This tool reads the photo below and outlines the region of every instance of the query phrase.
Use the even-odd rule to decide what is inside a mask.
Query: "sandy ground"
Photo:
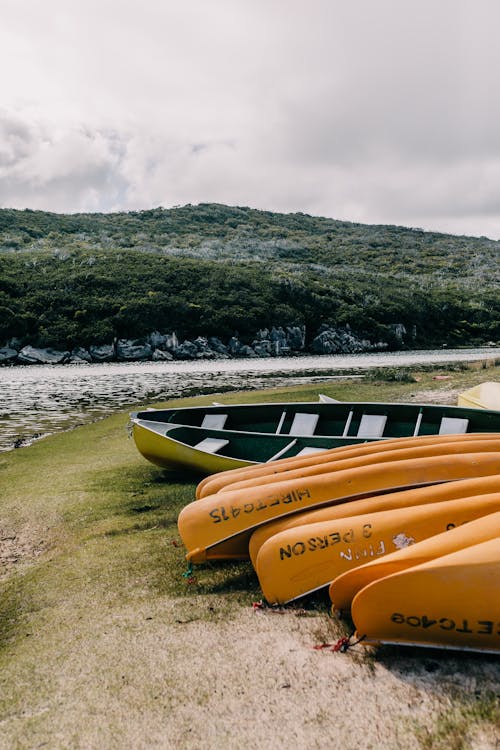
[[[460,688],[473,701],[476,690],[498,690],[498,661],[432,652],[392,652],[381,658],[368,655],[361,646],[344,654],[315,650],[314,646],[335,637],[337,624],[322,616],[304,616],[292,610],[282,614],[243,608],[229,621],[217,619],[217,600],[195,596],[188,600],[164,600],[158,609],[112,611],[101,622],[91,641],[83,641],[75,634],[64,634],[65,648],[55,658],[49,688],[40,689],[40,698],[0,720],[0,749],[16,748],[166,748],[220,750],[341,747],[345,750],[386,750],[416,748],[473,748],[477,750],[496,750],[498,737],[492,727],[485,733],[472,728],[464,736],[440,737],[436,729],[444,721],[452,721],[455,691]],[[215,611],[215,622],[199,619],[208,606]],[[36,666],[31,664],[31,679],[38,679]],[[29,675],[20,672],[21,681]]]
[[[45,552],[48,547],[48,543],[43,537],[49,533],[48,530],[35,529],[30,524],[20,529],[18,528],[14,529],[8,522],[0,520],[0,580],[7,575],[14,569],[27,563]]]
[[[67,602],[48,606],[42,644],[33,636],[31,649],[17,663],[16,674],[0,673],[0,693],[11,690],[14,682],[21,691],[30,680],[40,685],[36,700],[23,702],[22,694],[14,711],[0,711],[0,750],[35,748],[90,750],[166,748],[216,750],[319,748],[334,746],[347,750],[500,750],[500,728],[489,723],[481,728],[468,718],[467,708],[487,692],[500,696],[500,658],[418,649],[385,649],[374,653],[360,645],[344,654],[313,648],[321,644],[334,642],[344,630],[326,611],[306,614],[293,608],[282,613],[240,606],[227,618],[222,597],[197,595],[194,590],[191,598],[178,600],[166,597],[150,602],[145,593],[143,606],[81,610],[78,631],[65,628]],[[6,581],[14,570],[21,571],[46,550],[45,529],[12,528],[0,523],[0,574]],[[456,403],[456,392],[443,386],[438,390],[416,392],[414,400]],[[42,674],[37,664],[37,651],[53,653],[53,669]]]

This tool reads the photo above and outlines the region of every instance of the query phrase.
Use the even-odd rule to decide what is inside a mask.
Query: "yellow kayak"
[[[352,601],[358,592],[369,584],[388,576],[434,559],[487,540],[497,538],[500,546],[500,511],[479,518],[463,525],[436,535],[403,549],[391,553],[386,556],[345,572],[333,580],[329,588],[329,593],[332,604],[332,612],[344,612],[350,609]]]
[[[363,588],[354,598],[351,609],[357,637],[364,637],[367,644],[383,643],[441,647],[496,653],[500,652],[500,540],[495,538],[446,555],[378,580]]]
[[[447,435],[389,439],[382,441],[376,441],[359,445],[351,445],[323,451],[314,455],[294,457],[252,466],[245,466],[240,468],[222,472],[205,478],[197,486],[196,495],[198,499],[221,491],[240,481],[255,480],[255,484],[264,483],[274,476],[283,476],[284,472],[300,469],[319,468],[325,463],[360,457],[368,457],[372,455],[381,455],[386,452],[424,446],[450,444],[457,442],[463,444],[477,440],[496,440],[500,439],[500,433],[471,433],[458,435],[454,434]]]
[[[397,460],[402,461],[415,458],[457,454],[462,454],[466,452],[480,452],[500,449],[500,440],[494,440],[478,436],[478,440],[470,440],[466,444],[462,441],[449,442],[437,441],[427,445],[418,444],[404,449],[396,445],[392,451],[382,451],[356,457],[339,460],[340,456],[334,461],[310,465],[306,467],[290,469],[284,474],[275,474],[265,477],[265,482],[267,486],[282,481],[285,476],[288,481],[296,479],[303,479],[349,468],[354,471],[358,468],[375,464],[386,463]],[[257,479],[253,478],[233,483],[223,491],[234,491],[250,488],[262,483],[262,478]]]
[[[271,604],[283,604],[313,592],[330,584],[339,574],[394,551],[415,544],[426,538],[490,513],[500,511],[500,493],[493,494],[378,512],[299,526],[282,532],[267,540],[258,553],[255,567],[264,597]]]
[[[475,478],[449,482],[371,497],[352,501],[347,504],[339,504],[299,513],[272,521],[256,529],[252,534],[249,544],[249,554],[252,562],[255,567],[259,550],[266,541],[273,536],[285,530],[306,524],[324,521],[332,521],[347,516],[357,516],[363,514],[427,504],[500,492],[500,473],[492,476]]]
[[[223,492],[194,501],[182,509],[178,519],[179,532],[187,550],[187,559],[198,563],[209,559],[248,558],[248,543],[251,533],[256,527],[282,516],[323,505],[332,504],[402,489],[500,473],[500,451],[468,453],[464,451],[460,454],[443,455],[388,462],[360,467],[355,470],[346,469],[300,479],[285,480],[270,485],[264,484],[247,489]],[[239,555],[235,554],[234,542],[230,554],[225,553],[222,542],[240,536]]]
[[[480,408],[492,410],[500,410],[500,382],[485,382],[474,387],[466,391],[458,396],[458,405],[473,408]]]

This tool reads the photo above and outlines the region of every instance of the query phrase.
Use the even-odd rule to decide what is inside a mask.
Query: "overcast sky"
[[[500,237],[500,2],[493,0],[218,0],[0,0],[0,206],[64,212],[134,210],[188,203],[215,202],[286,212],[296,211],[367,223],[391,223],[455,233]]]

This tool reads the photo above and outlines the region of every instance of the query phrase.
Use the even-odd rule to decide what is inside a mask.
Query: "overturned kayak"
[[[490,437],[484,438],[479,434],[476,439],[467,441],[461,440],[452,441],[435,439],[424,444],[417,441],[406,446],[395,445],[392,450],[375,450],[377,443],[373,444],[373,451],[365,453],[358,452],[357,458],[355,455],[356,451],[345,451],[343,456],[334,453],[335,460],[328,462],[317,462],[306,467],[295,468],[291,465],[285,474],[276,473],[265,477],[264,481],[268,485],[279,482],[284,478],[288,480],[299,479],[306,479],[311,476],[316,476],[349,467],[353,469],[379,463],[389,462],[395,460],[403,460],[426,456],[460,454],[464,452],[485,451],[495,450],[499,443]],[[262,483],[262,478],[256,480],[251,478],[233,483],[222,491],[245,489]]]
[[[338,504],[283,517],[257,528],[252,534],[249,544],[249,556],[255,568],[259,550],[267,540],[283,531],[302,525],[323,522],[331,522],[344,517],[348,514],[354,516],[434,503],[440,503],[445,501],[496,493],[500,493],[500,473],[491,476],[460,480],[402,491],[389,493],[352,501],[347,504]]]
[[[353,599],[351,611],[357,637],[363,637],[367,644],[400,644],[500,653],[500,547],[498,538],[494,538],[385,577],[367,585]]]
[[[133,414],[131,420],[133,436],[139,451],[150,461],[165,468],[185,468],[203,474],[212,473],[264,462],[274,462],[281,458],[307,455],[322,450],[355,443],[415,436],[500,432],[500,413],[479,409],[464,409],[460,407],[430,405],[330,402],[291,403],[250,404],[140,411]]]
[[[264,598],[271,604],[284,604],[329,585],[338,575],[374,559],[378,559],[391,552],[416,544],[422,540],[500,509],[500,493],[377,512],[308,524],[285,530],[271,537],[263,544],[258,553],[255,567]],[[344,506],[346,514],[349,508],[348,504]]]
[[[485,382],[474,387],[458,395],[458,405],[470,408],[482,408],[490,410],[500,410],[500,382]]]
[[[383,557],[341,574],[331,582],[329,589],[333,612],[345,612],[349,610],[356,594],[369,584],[380,579],[434,559],[487,540],[497,538],[500,547],[500,512],[495,512],[426,539],[403,549],[391,553]]]
[[[313,455],[299,456],[278,460],[274,462],[243,467],[205,477],[197,486],[196,495],[197,499],[222,491],[233,488],[243,482],[250,487],[250,483],[263,484],[273,481],[277,477],[284,479],[290,477],[290,471],[316,469],[321,473],[323,464],[341,461],[352,458],[365,457],[369,462],[372,455],[379,455],[382,461],[384,455],[390,452],[412,448],[458,443],[463,445],[471,441],[485,441],[496,440],[500,439],[500,433],[475,433],[464,435],[445,435],[390,439],[383,441],[376,441],[355,445],[349,445],[328,450]]]
[[[477,452],[468,452],[466,442],[461,453],[428,456],[398,460],[353,468],[345,468],[316,476],[258,485],[247,489],[222,492],[196,500],[182,509],[178,519],[179,532],[187,550],[187,558],[193,562],[202,562],[208,559],[248,558],[248,543],[252,530],[276,518],[323,505],[333,504],[403,489],[500,473],[500,446],[498,440],[484,445],[490,449]],[[224,551],[224,543],[231,540],[231,552]]]

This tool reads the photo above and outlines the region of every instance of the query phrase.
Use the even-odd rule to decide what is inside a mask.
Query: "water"
[[[68,366],[36,366],[0,368],[0,451],[27,444],[41,436],[89,422],[119,410],[139,404],[143,405],[189,394],[219,392],[226,390],[249,389],[315,382],[327,382],[349,371],[361,372],[366,369],[385,366],[401,367],[418,364],[433,364],[499,358],[500,348],[424,351],[312,357],[181,362],[116,363]]]

